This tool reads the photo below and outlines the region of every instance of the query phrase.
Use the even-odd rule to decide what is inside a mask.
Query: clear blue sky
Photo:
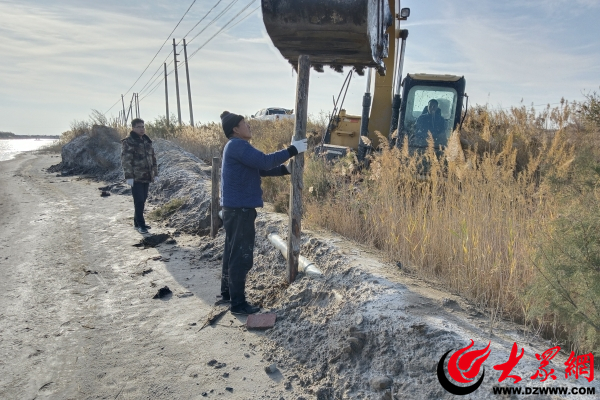
[[[193,0],[99,1],[53,0],[0,0],[0,115],[0,130],[23,134],[58,134],[68,129],[71,121],[87,119],[92,109],[106,112],[136,80]],[[450,73],[465,76],[471,103],[488,104],[494,107],[556,103],[563,97],[569,100],[581,100],[585,92],[598,90],[600,86],[600,0],[502,0],[423,1],[403,0],[402,7],[411,7],[411,17],[402,27],[410,30],[404,72]],[[239,24],[215,37],[190,60],[190,70],[195,122],[217,121],[222,110],[249,115],[267,106],[294,107],[296,81],[288,64],[274,47],[264,30],[260,8]],[[142,88],[160,67],[172,48],[170,39],[131,92],[140,92],[142,117],[150,121],[164,113],[164,87],[161,83],[154,92]],[[332,110],[332,95],[339,91],[344,75],[328,71],[321,74],[312,71],[308,111],[314,115]],[[195,39],[190,40],[233,0],[222,0],[210,15],[188,37],[188,53],[193,53],[251,1],[236,0],[230,10]],[[197,0],[173,36],[180,40],[218,0]],[[359,113],[366,78],[354,78],[345,105],[350,113]],[[182,119],[189,121],[184,69],[180,69]],[[175,112],[174,79],[173,74],[169,78],[171,112]],[[260,5],[260,0],[254,0],[244,15]],[[120,107],[116,106],[107,114],[116,116]]]

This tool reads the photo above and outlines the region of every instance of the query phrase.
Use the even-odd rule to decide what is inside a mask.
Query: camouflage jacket
[[[122,166],[124,171],[125,179],[133,179],[137,182],[148,183],[153,181],[154,177],[158,175],[157,168],[157,164],[151,140],[147,135],[140,136],[132,131],[129,136],[122,140],[122,151],[121,158]]]

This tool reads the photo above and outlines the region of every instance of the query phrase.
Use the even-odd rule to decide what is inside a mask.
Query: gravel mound
[[[350,242],[334,234],[303,230],[301,254],[316,264],[324,276],[316,278],[300,274],[292,286],[285,282],[287,263],[282,255],[268,240],[268,234],[273,232],[285,239],[288,233],[288,216],[259,211],[253,267],[247,276],[246,290],[248,301],[277,316],[276,324],[253,343],[254,348],[262,354],[262,366],[267,367],[274,364],[283,377],[282,382],[291,397],[322,400],[345,399],[452,399],[456,397],[443,389],[437,379],[437,368],[443,353],[467,347],[474,340],[476,349],[482,349],[491,341],[491,353],[484,364],[485,378],[482,385],[473,395],[464,398],[495,399],[491,386],[512,386],[512,379],[499,383],[500,372],[491,367],[508,361],[513,342],[526,349],[525,354],[512,372],[523,378],[522,386],[552,387],[563,383],[529,379],[541,365],[534,355],[553,347],[551,343],[523,333],[523,327],[506,321],[496,321],[491,329],[489,319],[477,308],[455,295],[436,289],[429,283],[407,276],[396,263],[382,261],[379,253]],[[201,237],[197,249],[189,253],[192,260],[202,262],[202,268],[220,268],[225,235],[222,228],[216,238]],[[554,367],[560,369],[567,358],[560,354],[554,361]]]
[[[158,139],[153,142],[157,160],[159,176],[158,181],[150,185],[149,198],[150,203],[160,206],[179,199],[182,203],[179,209],[166,220],[166,225],[187,233],[206,234],[210,231],[211,177],[210,173],[211,167],[205,164],[202,160],[171,142],[163,139]]]
[[[166,225],[186,233],[205,234],[210,231],[211,174],[211,167],[205,164],[202,160],[171,142],[163,139],[155,139],[153,143],[157,159],[159,179],[150,185],[148,203],[160,208],[176,200],[177,206],[176,212],[166,213],[164,217]],[[90,175],[109,184],[101,189],[117,194],[131,195],[131,190],[125,182],[121,164],[121,143],[117,132],[110,127],[94,125],[91,131],[77,137],[62,148],[62,162],[48,169],[48,173],[60,171],[62,175]]]
[[[120,151],[121,147],[119,135],[114,129],[105,126],[93,125],[91,131],[77,137],[62,147],[62,163],[60,167],[62,175],[70,175],[79,174],[92,175],[107,181],[111,181],[119,179],[123,179],[123,173],[120,169],[121,165],[120,158]]]

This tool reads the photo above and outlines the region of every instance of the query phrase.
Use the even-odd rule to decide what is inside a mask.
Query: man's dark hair
[[[431,99],[428,104],[432,104],[433,103],[437,106],[439,105],[438,101],[435,99]]]
[[[145,121],[140,118],[135,118],[137,119],[133,119],[131,123],[132,128],[135,127],[138,123],[142,123],[143,124],[144,122]]]

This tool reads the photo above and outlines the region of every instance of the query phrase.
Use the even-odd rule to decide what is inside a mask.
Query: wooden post
[[[220,224],[218,213],[220,208],[220,173],[221,161],[219,157],[212,157],[212,168],[211,173],[212,187],[211,210],[211,228],[210,233],[212,238],[216,237]]]
[[[287,277],[288,283],[294,282],[298,272],[298,266],[300,251],[302,204],[303,177],[304,165],[304,152],[294,157],[291,162],[292,169],[291,174],[290,200],[289,207],[289,230],[287,243],[288,251],[288,272]],[[296,96],[294,140],[306,139],[307,114],[308,102],[310,67],[310,58],[306,55],[300,55],[298,61],[297,91]]]

